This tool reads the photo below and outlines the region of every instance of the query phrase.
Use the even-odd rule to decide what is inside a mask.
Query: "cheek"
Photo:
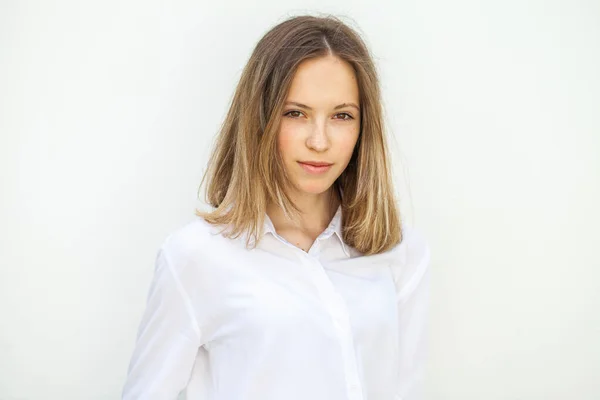
[[[299,147],[298,139],[299,135],[295,134],[293,129],[288,129],[284,126],[280,128],[278,136],[278,146],[282,156],[286,160],[294,156],[294,149],[298,149]]]
[[[358,135],[349,135],[342,138],[337,144],[337,148],[339,149],[339,153],[345,160],[347,163],[351,159],[353,152],[357,142]]]

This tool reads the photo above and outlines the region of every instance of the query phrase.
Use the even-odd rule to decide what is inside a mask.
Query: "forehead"
[[[358,103],[359,97],[359,89],[355,73],[353,67],[345,61],[333,56],[327,56],[314,59],[305,60],[299,65],[297,70],[294,75],[287,98],[288,101],[295,101],[316,107],[322,106],[327,107],[334,103],[336,105],[343,102],[353,102]]]

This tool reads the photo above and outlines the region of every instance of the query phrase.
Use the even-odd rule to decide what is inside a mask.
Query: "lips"
[[[299,161],[300,163],[317,167],[329,166],[332,165],[331,163],[323,162],[303,161]]]
[[[330,170],[333,164],[329,164],[325,163],[324,165],[318,166],[311,164],[302,162],[298,162],[301,167],[306,173],[314,175],[318,175],[323,174]]]

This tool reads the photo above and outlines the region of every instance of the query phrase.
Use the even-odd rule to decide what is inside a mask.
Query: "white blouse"
[[[165,239],[157,253],[154,274],[122,393],[124,400],[175,400],[181,392],[189,400],[409,400],[421,399],[425,354],[430,252],[426,240],[418,230],[404,226],[402,243],[384,254],[365,256],[341,240],[341,205],[329,225],[316,240],[307,253],[277,234],[267,214],[265,222],[265,235],[255,250],[248,250],[243,246],[247,234],[231,240],[217,233],[222,227],[215,227],[198,217],[175,230]]]

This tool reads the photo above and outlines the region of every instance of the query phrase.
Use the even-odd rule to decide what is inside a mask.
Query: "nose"
[[[326,122],[315,122],[312,127],[312,131],[307,139],[307,147],[308,147],[317,151],[322,152],[328,149],[330,145],[330,141],[327,133],[327,129]]]

